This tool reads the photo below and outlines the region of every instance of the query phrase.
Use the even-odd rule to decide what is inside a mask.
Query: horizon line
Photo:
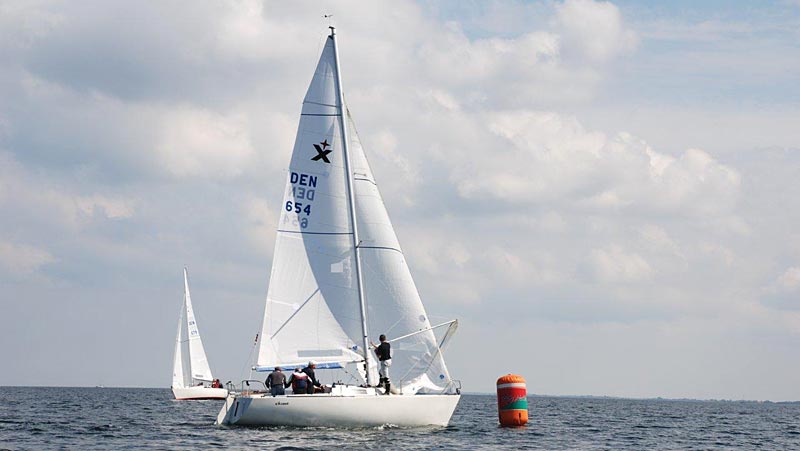
[[[741,399],[711,398],[673,397],[653,396],[655,397],[631,397],[611,395],[590,395],[550,394],[528,393],[528,397],[545,398],[590,399],[626,400],[637,401],[678,401],[701,402],[736,402],[759,403],[800,403],[800,400]],[[94,385],[74,386],[40,385],[0,385],[0,389],[5,388],[68,388],[91,389],[116,389],[169,390],[169,387],[117,386]],[[461,395],[484,396],[492,396],[496,394],[492,392],[462,391]]]

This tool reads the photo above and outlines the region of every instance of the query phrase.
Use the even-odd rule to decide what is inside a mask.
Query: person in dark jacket
[[[266,387],[270,390],[270,392],[273,397],[279,395],[285,395],[285,391],[286,377],[282,371],[280,367],[275,367],[274,371],[269,374],[266,379],[265,382]]]
[[[376,345],[370,341],[370,343],[374,349],[380,363],[379,376],[380,376],[379,387],[384,387],[386,395],[391,394],[391,386],[389,376],[389,368],[391,365],[391,345],[387,340],[385,334],[379,335],[380,344]]]
[[[308,377],[310,383],[307,384],[307,394],[315,394],[315,387],[320,387],[321,383],[316,379],[315,373],[316,363],[313,361],[309,361],[308,366],[302,370]]]

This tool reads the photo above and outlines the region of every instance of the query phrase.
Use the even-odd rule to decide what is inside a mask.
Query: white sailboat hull
[[[176,400],[191,400],[214,399],[225,399],[228,395],[228,390],[223,388],[214,388],[198,386],[193,387],[171,387]]]
[[[268,394],[238,396],[232,395],[228,397],[217,418],[217,424],[224,425],[259,426],[283,426],[368,427],[390,425],[405,427],[436,426],[447,426],[460,398],[460,395],[367,395],[346,396],[327,394],[278,396],[273,397]]]

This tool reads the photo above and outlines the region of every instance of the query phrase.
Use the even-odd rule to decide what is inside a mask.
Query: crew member
[[[310,383],[307,384],[307,394],[315,394],[315,387],[321,387],[321,383],[317,379],[315,375],[316,362],[312,360],[313,361],[309,361],[308,366],[302,370],[308,377]]]
[[[308,375],[302,371],[300,367],[297,367],[292,374],[286,384],[287,388],[290,384],[294,394],[307,394],[307,388],[310,383]]]
[[[279,367],[275,367],[274,371],[269,374],[266,379],[265,382],[266,387],[270,390],[270,392],[273,397],[279,395],[285,395],[285,391],[286,377],[281,368]]]
[[[391,347],[384,334],[381,334],[379,338],[381,344],[377,345],[371,342],[370,343],[374,349],[380,363],[379,376],[380,376],[379,387],[384,387],[386,395],[390,394],[391,390],[391,386],[389,376],[389,368],[391,365]]]

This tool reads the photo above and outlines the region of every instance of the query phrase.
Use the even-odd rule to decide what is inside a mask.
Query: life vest
[[[307,374],[300,372],[294,372],[292,375],[292,387],[294,392],[305,391],[308,385],[309,379]]]

